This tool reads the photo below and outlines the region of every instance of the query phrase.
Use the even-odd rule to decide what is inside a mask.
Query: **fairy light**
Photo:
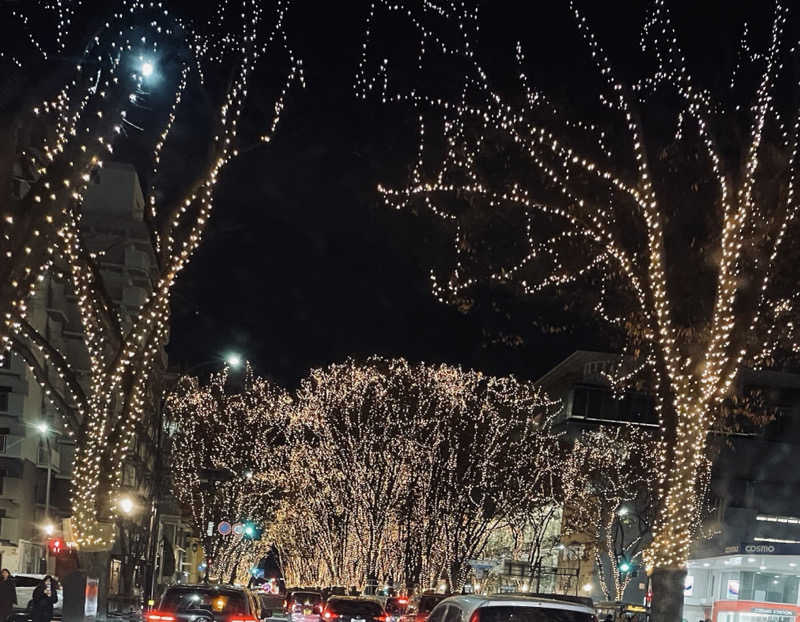
[[[766,366],[782,354],[800,354],[795,314],[799,300],[791,274],[793,261],[785,240],[797,234],[796,180],[800,114],[783,112],[775,98],[779,83],[796,86],[789,70],[800,48],[786,44],[787,8],[776,2],[770,30],[762,46],[753,46],[746,28],[728,91],[713,95],[692,76],[666,1],[657,0],[649,7],[639,43],[643,54],[653,61],[652,69],[631,84],[624,84],[586,17],[573,1],[568,6],[601,81],[598,117],[572,121],[529,82],[522,45],[517,43],[513,72],[519,79],[519,92],[510,97],[497,91],[477,53],[480,25],[476,6],[423,0],[419,4],[374,0],[369,7],[354,88],[359,97],[407,104],[418,118],[418,148],[408,184],[399,188],[377,187],[391,208],[422,207],[436,217],[453,240],[446,274],[431,269],[431,289],[438,300],[470,307],[469,290],[478,283],[492,281],[514,285],[524,294],[560,291],[576,284],[600,318],[620,328],[630,337],[624,351],[638,361],[633,372],[621,374],[623,384],[644,378],[654,392],[660,432],[655,484],[660,511],[654,525],[654,539],[646,554],[648,566],[660,570],[684,570],[704,502],[699,491],[707,486],[707,434],[742,365]],[[719,234],[703,255],[703,270],[714,268],[710,318],[681,325],[676,319],[676,306],[694,303],[671,297],[672,279],[693,279],[696,274],[676,274],[680,264],[664,250],[676,204],[669,194],[672,173],[659,168],[660,186],[653,184],[661,147],[648,144],[639,108],[666,93],[677,101],[674,138],[681,143],[692,140],[699,149],[698,174],[713,179],[716,196],[710,200],[702,193],[677,200],[687,209],[707,214]],[[422,75],[429,63],[453,62],[452,83],[461,86],[459,94],[445,98],[420,85],[393,91],[390,76],[392,58],[372,52],[383,35],[375,30],[384,13],[409,24],[418,41],[417,70]],[[489,220],[502,212],[505,221],[519,222],[519,245],[505,244],[512,254],[503,262],[505,249],[490,249],[474,216]],[[745,110],[748,124],[739,161],[722,155],[723,129],[740,122]],[[500,152],[524,172],[510,181],[481,167]],[[672,123],[672,119],[660,113],[648,123]],[[536,176],[548,190],[525,185]],[[740,97],[753,74],[753,91]]]
[[[196,533],[200,534],[205,557],[213,560],[212,567],[215,576],[228,578],[238,564],[244,580],[249,569],[267,553],[270,540],[252,541],[239,534],[220,535],[215,527],[224,520],[233,524],[247,519],[265,528],[272,522],[282,479],[280,446],[293,401],[286,392],[268,381],[254,376],[249,364],[242,375],[240,391],[232,393],[228,381],[228,370],[212,375],[207,385],[201,385],[196,378],[183,378],[175,391],[169,394],[166,404],[170,441],[174,492],[178,500],[189,508]],[[208,472],[221,474],[218,479],[206,480]],[[210,536],[206,528],[210,522],[214,526]]]
[[[80,0],[57,0],[43,8],[57,15],[56,31],[48,33],[46,23],[39,31],[33,5],[11,9],[24,26],[30,54],[23,56],[24,45],[13,48],[20,65],[30,72],[48,53],[78,59],[61,84],[23,115],[44,132],[41,141],[16,154],[28,185],[4,215],[0,243],[5,260],[0,268],[4,322],[0,328],[3,350],[15,349],[45,389],[52,406],[62,414],[70,434],[82,429],[76,449],[72,495],[76,541],[81,548],[106,547],[112,540],[115,505],[124,463],[155,390],[159,357],[168,337],[170,291],[201,241],[211,214],[217,181],[224,168],[239,155],[243,139],[238,129],[248,100],[248,86],[265,60],[285,63],[287,70],[275,94],[274,117],[261,120],[260,132],[275,132],[290,88],[303,82],[302,63],[290,47],[284,26],[291,2],[278,0],[268,7],[254,0],[224,3],[224,15],[202,32],[173,14],[167,3],[141,0],[123,0],[122,10],[111,10],[91,40],[75,50],[68,34],[82,7]],[[153,191],[148,194],[146,223],[154,243],[152,256],[158,271],[152,290],[139,309],[124,312],[106,297],[99,261],[103,255],[88,248],[82,218],[84,196],[96,172],[129,132],[150,133],[138,118],[158,124],[167,119],[153,146]],[[175,203],[165,203],[156,192],[164,176],[159,166],[170,146],[170,132],[183,113],[182,102],[207,72],[230,72],[233,78],[222,87],[208,163],[198,180]],[[85,379],[54,343],[43,337],[27,320],[27,301],[48,278],[67,282],[75,297],[89,365]],[[158,66],[160,88],[176,88],[168,114],[142,105],[148,98],[142,82]],[[175,69],[157,62],[162,51],[178,48],[182,60]]]
[[[500,378],[445,365],[413,364],[407,361],[374,356],[362,361],[351,360],[311,371],[301,383],[292,412],[285,495],[278,511],[273,534],[287,564],[287,579],[299,583],[362,585],[366,578],[387,574],[426,586],[438,584],[437,570],[448,569],[450,584],[457,590],[469,576],[468,560],[480,555],[490,536],[507,521],[523,495],[534,487],[527,478],[534,476],[548,483],[559,463],[553,458],[558,438],[550,426],[557,405],[535,387],[510,377]],[[319,555],[310,560],[303,553],[311,543]],[[417,569],[414,577],[406,576],[412,567]]]

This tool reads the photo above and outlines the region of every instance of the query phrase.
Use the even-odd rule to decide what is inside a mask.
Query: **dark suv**
[[[385,622],[385,612],[383,607],[379,601],[370,598],[348,597],[332,597],[328,599],[322,615],[322,622]]]
[[[259,618],[259,606],[253,594],[248,589],[232,586],[199,584],[201,585],[177,585],[167,588],[162,597],[158,609],[148,612],[146,616],[147,622],[257,622]]]

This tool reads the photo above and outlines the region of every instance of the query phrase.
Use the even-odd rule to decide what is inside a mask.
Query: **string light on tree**
[[[16,138],[3,141],[4,162],[16,162],[0,173],[3,181],[13,173],[22,180],[16,199],[4,205],[0,250],[5,261],[0,266],[0,336],[4,350],[12,349],[24,360],[65,422],[69,435],[81,430],[76,448],[73,487],[73,518],[77,543],[85,550],[109,545],[113,537],[113,522],[122,466],[148,405],[156,401],[158,358],[168,335],[170,291],[201,241],[212,210],[215,190],[222,171],[251,140],[241,132],[249,85],[268,61],[273,69],[285,66],[285,75],[268,96],[275,96],[274,118],[257,119],[258,132],[275,130],[290,88],[303,82],[302,64],[291,49],[284,27],[290,2],[258,3],[246,0],[221,4],[208,24],[183,22],[167,3],[125,0],[118,5],[61,0],[43,7],[35,3],[8,9],[27,24],[25,41],[8,40],[20,62],[4,75],[15,88],[31,87],[35,101],[21,97],[25,105],[12,112],[11,128],[34,128],[18,135],[42,136],[32,144],[17,144]],[[157,269],[151,291],[139,308],[123,316],[108,295],[100,266],[104,252],[88,243],[83,222],[83,199],[93,179],[102,173],[103,162],[132,131],[145,137],[138,143],[152,145],[153,168],[144,224],[153,243],[152,256]],[[73,367],[74,362],[28,320],[28,300],[48,280],[66,285],[75,297],[88,361],[86,378]],[[188,181],[175,172],[182,166],[161,167],[182,157],[182,145],[175,126],[194,125],[185,99],[212,102],[214,127],[208,138],[209,157]],[[102,25],[87,42],[70,35],[72,24],[85,21],[84,10]],[[53,53],[77,60],[69,66],[44,62]],[[58,6],[56,32],[49,31],[48,11]],[[36,92],[27,78],[36,75],[47,88]],[[207,78],[221,73],[231,77],[226,81]],[[144,90],[145,80],[160,92]]]
[[[776,1],[765,35],[756,45],[746,30],[726,88],[706,89],[692,72],[666,1],[656,0],[649,5],[639,43],[647,69],[637,78],[623,80],[577,2],[568,5],[595,72],[575,84],[581,105],[558,105],[531,86],[522,44],[517,45],[508,71],[520,87],[512,93],[501,92],[479,56],[480,12],[471,4],[374,0],[369,8],[361,61],[354,82],[357,95],[410,105],[419,122],[419,142],[409,184],[399,188],[379,187],[388,205],[398,209],[420,205],[452,239],[447,268],[431,270],[432,291],[438,299],[470,308],[469,292],[482,283],[504,283],[529,296],[545,292],[592,309],[627,339],[621,359],[635,359],[638,378],[654,393],[660,430],[657,471],[659,513],[654,525],[654,542],[645,554],[654,580],[653,620],[660,622],[678,617],[681,588],[696,522],[707,465],[707,437],[743,364],[758,368],[800,351],[796,328],[797,296],[794,249],[785,242],[798,234],[796,184],[800,114],[777,92],[797,87],[790,71],[800,50],[788,40],[789,10]],[[449,82],[421,80],[406,90],[394,89],[390,76],[392,56],[374,50],[406,50],[389,42],[393,33],[378,30],[386,15],[409,24],[418,38],[417,70],[452,67]],[[587,93],[597,93],[595,108],[582,108]],[[501,242],[492,226],[507,233]]]

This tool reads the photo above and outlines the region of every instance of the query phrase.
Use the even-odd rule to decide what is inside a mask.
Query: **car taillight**
[[[170,614],[156,611],[152,611],[146,614],[146,618],[148,622],[176,622],[176,618]]]
[[[338,618],[338,614],[337,614],[327,610],[323,612],[322,617],[326,620],[334,620]]]
[[[480,620],[479,609],[476,609],[472,614],[470,617],[470,621],[468,622],[480,622]]]
[[[373,619],[374,620],[377,622],[387,622],[387,616],[385,615],[381,615],[377,616],[374,616]]]

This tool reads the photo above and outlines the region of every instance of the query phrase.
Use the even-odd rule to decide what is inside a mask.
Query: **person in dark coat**
[[[34,590],[32,599],[31,622],[51,622],[53,615],[53,606],[58,601],[57,584],[48,574]]]
[[[3,569],[0,572],[0,622],[5,622],[12,615],[14,606],[17,602],[16,588],[14,579],[8,569]]]

